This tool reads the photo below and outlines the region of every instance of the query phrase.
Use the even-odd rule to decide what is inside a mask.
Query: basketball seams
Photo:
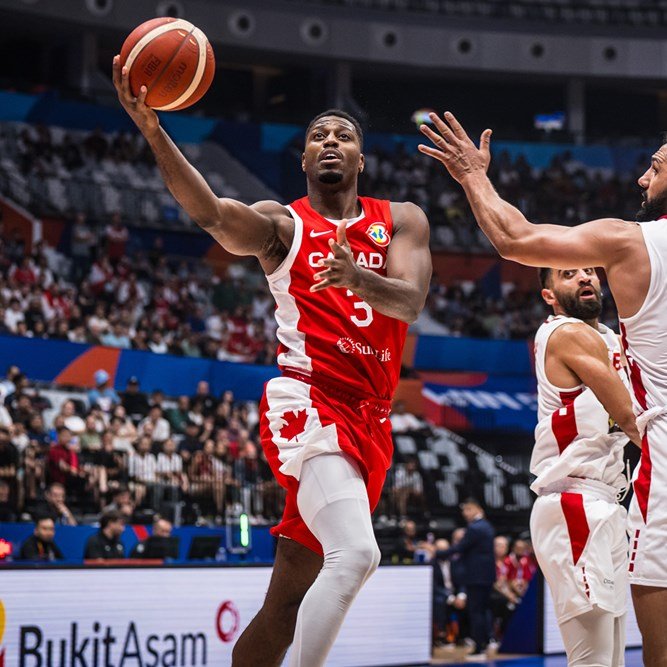
[[[207,39],[203,32],[195,26],[190,35],[196,39],[198,46],[199,59],[195,73],[191,82],[186,90],[174,101],[169,104],[159,107],[155,107],[155,110],[166,111],[176,108],[188,100],[198,87],[204,75],[207,62]]]
[[[186,30],[189,34],[195,29],[194,25],[189,22],[182,19],[178,19],[156,27],[151,30],[139,39],[128,55],[124,64],[129,71],[132,65],[143,49],[155,38],[172,30]]]

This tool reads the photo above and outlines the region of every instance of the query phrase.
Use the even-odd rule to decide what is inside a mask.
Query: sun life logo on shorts
[[[373,356],[382,362],[389,362],[392,358],[391,352],[389,348],[385,348],[379,350],[367,344],[356,341],[348,337],[341,337],[337,342],[337,346],[342,353],[347,354],[356,354],[366,356]]]
[[[385,247],[390,243],[390,238],[385,223],[381,222],[374,222],[367,229],[367,234],[375,244],[381,247]]]

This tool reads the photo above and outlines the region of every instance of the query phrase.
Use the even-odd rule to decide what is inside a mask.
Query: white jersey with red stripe
[[[561,388],[554,385],[548,380],[545,369],[547,348],[550,337],[557,328],[568,323],[583,324],[582,320],[563,316],[551,316],[539,329],[535,338],[535,364],[538,383],[538,424],[535,431],[535,444],[531,459],[530,470],[537,478],[530,488],[539,495],[559,490],[559,485],[569,478],[577,478],[598,481],[618,489],[625,487],[623,451],[627,438],[622,432],[610,432],[610,417],[591,389],[583,385],[573,388]],[[627,376],[621,364],[621,347],[617,335],[607,327],[600,324],[597,331],[608,348],[610,360],[627,387]]]
[[[392,397],[399,379],[403,348],[407,332],[407,324],[378,312],[349,290],[333,288],[311,293],[314,274],[322,270],[317,263],[331,254],[329,241],[336,238],[337,221],[328,220],[313,209],[305,196],[287,207],[295,222],[294,240],[284,261],[267,279],[277,305],[275,315],[278,326],[277,335],[279,340],[278,363],[281,370],[296,370],[324,382],[329,379],[345,386],[353,393],[388,399]],[[387,251],[394,233],[389,201],[360,197],[361,215],[347,224],[346,235],[357,265],[386,276]]]
[[[631,317],[620,318],[623,343],[630,371],[637,425],[643,437],[641,461],[635,470],[633,481],[634,495],[629,509],[628,530],[630,537],[630,556],[629,573],[632,584],[667,587],[667,558],[663,548],[667,541],[667,274],[667,221],[666,216],[657,220],[639,224],[648,253],[651,271],[648,292],[638,312]]]

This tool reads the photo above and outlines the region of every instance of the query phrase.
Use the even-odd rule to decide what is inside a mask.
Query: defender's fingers
[[[322,280],[329,279],[333,277],[333,273],[330,268],[325,270],[317,273],[313,275],[313,279],[318,282],[321,282]]]
[[[129,77],[129,69],[124,65],[121,70],[121,86],[123,94],[133,101],[136,101],[135,97],[132,92],[130,88]]]
[[[444,150],[447,145],[447,140],[442,136],[433,131],[431,128],[424,124],[420,126],[420,131],[435,145],[440,147]]]
[[[418,145],[418,150],[422,153],[427,155],[439,161],[444,163],[446,156],[444,152],[438,150],[423,144]]]
[[[480,138],[480,150],[488,154],[490,153],[490,144],[492,133],[492,129],[485,129]]]
[[[442,134],[449,143],[457,143],[458,139],[453,132],[449,125],[435,113],[430,113],[429,117],[436,127],[438,131]]]
[[[467,139],[469,138],[467,134],[462,126],[456,118],[451,112],[447,111],[444,115],[446,120],[449,124],[454,134],[460,139]]]
[[[348,256],[349,250],[349,244],[345,240],[345,245],[341,245],[332,239],[329,240],[329,245],[334,254],[335,258],[342,259]]]

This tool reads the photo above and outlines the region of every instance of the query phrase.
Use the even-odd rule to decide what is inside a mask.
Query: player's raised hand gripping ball
[[[139,97],[142,85],[147,87],[145,104],[154,109],[163,111],[183,109],[197,102],[210,87],[215,71],[215,60],[212,48],[203,32],[185,20],[166,17],[149,20],[137,27],[126,39],[120,52],[120,67],[127,66],[130,88],[134,96]]]

